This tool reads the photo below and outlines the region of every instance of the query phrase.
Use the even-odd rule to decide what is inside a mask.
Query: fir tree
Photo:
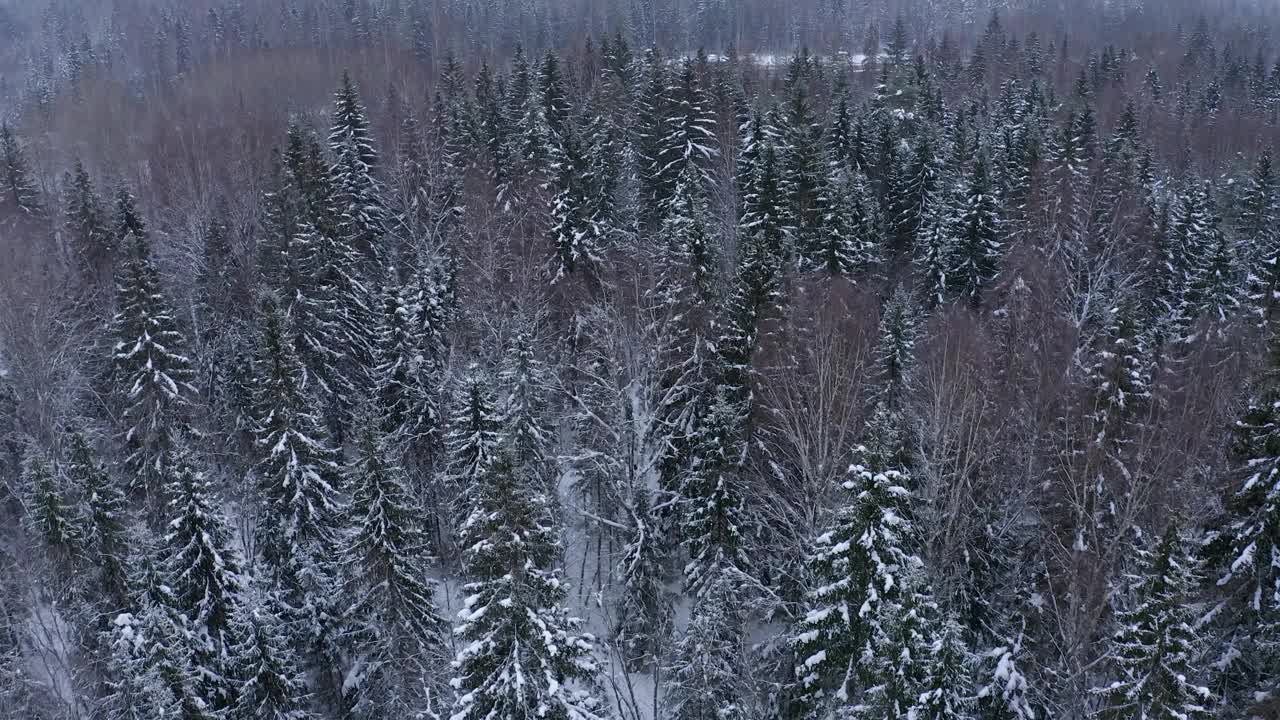
[[[555,568],[562,549],[545,495],[536,478],[512,463],[510,452],[502,450],[468,491],[470,515],[460,528],[465,570],[470,581],[463,588],[466,598],[456,633],[464,643],[454,663],[455,673],[452,683],[458,697],[453,716],[456,720],[479,720],[483,718],[549,718],[553,720],[590,720],[604,715],[604,709],[592,690],[598,670],[592,656],[592,637],[577,632],[581,623],[563,608],[568,589]]]
[[[1198,638],[1195,626],[1195,611],[1189,600],[1196,581],[1190,558],[1176,529],[1171,525],[1154,551],[1141,553],[1143,575],[1138,579],[1136,604],[1130,609],[1118,614],[1116,631],[1108,657],[1118,676],[1111,684],[1093,691],[1104,699],[1099,718],[1210,718],[1210,693],[1208,689],[1194,685],[1191,680],[1196,664]]]

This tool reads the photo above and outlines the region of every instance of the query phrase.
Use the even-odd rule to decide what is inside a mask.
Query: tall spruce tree
[[[1185,718],[1189,720],[1213,717],[1211,710],[1212,699],[1208,688],[1193,684],[1198,654],[1195,608],[1190,600],[1196,581],[1191,558],[1176,528],[1171,525],[1154,551],[1141,552],[1141,574],[1137,584],[1135,605],[1117,616],[1117,626],[1108,658],[1117,676],[1111,683],[1094,690],[1103,700],[1097,716],[1110,719],[1165,718]]]
[[[919,572],[920,559],[915,555],[913,532],[908,507],[910,481],[903,468],[896,465],[902,440],[897,433],[898,422],[887,409],[880,405],[869,422],[864,443],[859,449],[859,463],[850,468],[850,477],[841,484],[848,498],[833,520],[831,528],[817,537],[807,563],[814,584],[805,601],[805,609],[790,639],[796,661],[792,697],[798,712],[805,717],[817,717],[835,708],[857,703],[857,692],[876,680],[865,672],[873,667],[859,662],[865,650],[891,630],[884,625],[910,576]]]
[[[463,643],[454,663],[455,674],[451,684],[458,695],[453,716],[456,720],[480,720],[484,718],[549,718],[553,720],[591,720],[607,714],[594,690],[599,670],[592,656],[594,639],[579,632],[581,622],[564,607],[568,589],[556,568],[562,549],[546,495],[535,476],[514,463],[509,449],[502,449],[468,490],[467,503],[471,512],[460,528],[464,568],[469,581],[464,587],[466,598],[456,633]]]
[[[3,200],[3,204],[24,215],[37,216],[43,212],[43,205],[40,199],[40,191],[31,175],[30,167],[24,150],[10,126],[6,123],[0,123],[0,196]]]
[[[115,393],[124,408],[121,418],[128,466],[134,478],[133,488],[144,494],[154,515],[161,504],[159,481],[163,472],[162,457],[171,445],[175,426],[182,420],[196,392],[192,362],[186,351],[186,342],[160,284],[160,276],[151,259],[150,244],[122,190],[119,219],[129,253],[119,272],[117,311],[113,324],[114,337],[112,379]]]
[[[348,469],[352,498],[348,513],[354,530],[341,552],[347,579],[344,586],[347,608],[342,616],[363,669],[357,679],[344,683],[344,706],[357,717],[380,717],[387,713],[418,713],[432,711],[444,679],[438,676],[450,654],[444,634],[445,623],[436,611],[432,595],[432,582],[427,576],[423,560],[427,542],[403,470],[399,465],[394,440],[379,431],[376,422],[365,422],[356,459]]]

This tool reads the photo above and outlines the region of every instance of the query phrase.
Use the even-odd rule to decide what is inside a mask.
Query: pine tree
[[[26,155],[17,138],[7,123],[0,123],[0,182],[0,194],[5,205],[10,205],[16,211],[29,216],[40,215],[43,211],[39,189],[32,178]]]
[[[847,503],[838,511],[830,529],[816,539],[807,562],[814,586],[805,599],[805,610],[790,641],[797,661],[792,700],[805,718],[823,714],[828,706],[854,703],[856,691],[872,679],[863,674],[859,660],[868,647],[887,631],[883,624],[889,609],[898,599],[908,575],[918,571],[920,562],[913,552],[914,538],[908,508],[910,479],[896,462],[901,443],[893,416],[881,405],[870,420],[865,444],[859,448],[860,460],[841,487],[849,494]]]
[[[980,151],[954,221],[951,255],[951,265],[946,276],[950,289],[976,306],[981,302],[981,293],[989,281],[996,275],[1001,251],[996,202],[987,168],[986,156]]]
[[[1142,576],[1137,580],[1136,603],[1131,609],[1118,614],[1116,631],[1108,657],[1118,677],[1111,683],[1094,691],[1104,699],[1099,718],[1213,718],[1208,706],[1211,701],[1210,690],[1193,684],[1190,677],[1195,672],[1198,643],[1195,610],[1189,600],[1196,582],[1193,563],[1176,528],[1171,526],[1153,552],[1142,552]]]
[[[714,576],[707,581],[707,590],[695,600],[690,621],[683,635],[674,648],[674,656],[667,671],[669,715],[673,720],[736,720],[750,716],[744,705],[749,693],[746,681],[747,659],[744,646],[746,625],[741,599],[736,593],[736,577],[733,568],[725,567],[716,570]]]
[[[460,530],[468,583],[463,587],[466,599],[456,634],[464,643],[454,663],[455,675],[451,683],[458,697],[453,716],[456,720],[480,720],[484,718],[549,718],[553,720],[589,720],[604,716],[605,710],[593,692],[598,669],[592,655],[593,638],[578,633],[581,621],[570,616],[564,605],[568,589],[555,568],[561,552],[560,542],[545,494],[534,477],[513,463],[509,451],[501,451],[467,492],[470,513]]]
[[[149,243],[133,212],[127,194],[122,191],[118,227],[125,230],[126,245],[130,252],[119,273],[117,312],[115,316],[112,378],[114,389],[124,406],[122,419],[128,467],[134,474],[134,489],[143,491],[154,511],[160,503],[158,482],[162,472],[161,459],[171,443],[174,425],[181,420],[196,391],[191,360],[185,353],[185,339],[178,327],[174,314],[161,290],[159,275],[151,260]]]
[[[342,551],[347,578],[343,591],[349,605],[343,615],[365,668],[357,682],[344,682],[344,704],[356,716],[376,716],[388,712],[421,712],[432,696],[420,697],[416,684],[432,685],[431,673],[450,655],[443,633],[444,622],[434,607],[431,583],[421,562],[427,543],[402,471],[388,437],[378,432],[375,423],[369,421],[361,435],[357,460],[348,469],[352,500],[348,511],[355,529]]]
[[[64,174],[63,187],[64,197],[63,204],[65,216],[64,226],[71,248],[83,277],[89,282],[100,283],[113,272],[117,247],[113,236],[108,227],[100,199],[94,189],[92,181],[81,161],[77,158],[72,172]]]

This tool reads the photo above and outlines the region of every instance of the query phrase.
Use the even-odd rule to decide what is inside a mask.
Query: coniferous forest
[[[1272,0],[0,0],[0,720],[1197,720],[1280,718],[1280,120],[1280,6]]]

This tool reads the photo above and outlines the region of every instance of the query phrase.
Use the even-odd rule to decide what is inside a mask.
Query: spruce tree
[[[1195,626],[1197,618],[1190,600],[1196,581],[1191,558],[1176,528],[1171,525],[1154,551],[1141,552],[1141,576],[1137,579],[1136,604],[1117,616],[1117,627],[1108,657],[1117,677],[1108,685],[1095,689],[1103,703],[1097,716],[1108,719],[1169,718],[1212,718],[1210,690],[1193,684],[1197,663],[1199,641]]]
[[[493,460],[500,441],[501,416],[490,380],[483,374],[478,366],[472,365],[458,384],[453,402],[453,408],[449,419],[445,441],[448,458],[448,478],[455,491],[473,486],[486,471],[487,467]]]
[[[105,720],[152,720],[158,717],[175,717],[179,715],[178,701],[156,665],[149,656],[149,645],[146,638],[147,624],[133,614],[121,613],[113,618],[111,632],[111,663],[108,675],[104,682],[104,691],[98,709]]]
[[[695,457],[680,487],[683,514],[681,520],[681,535],[689,557],[684,569],[686,587],[697,595],[705,591],[705,586],[723,572],[746,569],[750,564],[745,541],[749,530],[749,519],[745,505],[745,488],[742,475],[745,462],[746,447],[745,430],[742,425],[745,412],[744,401],[734,399],[738,393],[732,386],[720,385],[700,421],[694,440]]]
[[[927,673],[920,687],[920,692],[910,713],[913,720],[965,720],[972,717],[973,702],[971,680],[971,659],[963,638],[963,629],[954,619],[946,617],[934,635],[934,639],[927,665]]]
[[[721,567],[707,582],[706,590],[694,602],[689,623],[674,649],[674,655],[665,673],[669,687],[667,698],[669,716],[674,720],[736,720],[750,716],[745,706],[749,692],[746,680],[747,662],[745,643],[746,619],[741,600],[736,594],[738,578],[731,567]]]
[[[561,554],[560,540],[545,493],[534,475],[514,464],[509,449],[500,451],[468,491],[469,516],[460,529],[464,568],[469,581],[463,588],[466,599],[456,633],[463,643],[454,665],[455,675],[451,683],[457,694],[454,720],[480,720],[484,718],[549,718],[553,720],[589,720],[606,714],[594,691],[598,670],[592,655],[594,639],[579,632],[581,621],[571,616],[564,606],[568,589],[556,568]]]
[[[805,600],[805,610],[790,640],[796,661],[792,699],[799,713],[806,717],[820,716],[831,707],[855,703],[856,692],[874,679],[862,671],[873,669],[858,662],[866,649],[890,630],[883,625],[909,576],[919,571],[908,507],[910,479],[896,462],[902,441],[897,434],[897,420],[881,405],[870,420],[864,445],[859,447],[859,463],[851,468],[850,477],[841,484],[848,497],[827,531],[816,538],[807,563],[814,585]]]
[[[85,507],[84,537],[83,544],[86,563],[94,577],[87,593],[106,616],[123,611],[130,606],[129,567],[129,549],[131,544],[130,519],[125,496],[105,467],[97,460],[85,436],[78,431],[71,435],[70,457],[67,468],[68,480],[83,496]]]
[[[878,263],[884,245],[879,215],[875,201],[870,195],[865,176],[860,173],[838,167],[827,180],[816,200],[822,220],[812,231],[801,246],[805,266],[811,269],[824,271],[834,276],[844,276],[852,281]]]
[[[264,301],[254,397],[255,409],[254,433],[258,456],[254,471],[261,512],[256,545],[286,592],[290,602],[308,606],[319,599],[308,595],[319,588],[310,588],[304,575],[317,569],[317,562],[331,555],[337,509],[338,453],[331,447],[304,385],[304,370],[286,334],[285,319],[273,301]]]
[[[34,216],[43,213],[43,206],[40,200],[40,191],[32,177],[26,154],[13,131],[7,123],[0,123],[0,194],[4,203],[23,215]]]
[[[110,231],[100,199],[95,190],[91,179],[81,161],[77,159],[72,171],[64,175],[63,188],[64,226],[71,249],[83,278],[90,283],[100,283],[113,272],[117,249],[116,240]]]
[[[115,393],[125,407],[121,417],[127,454],[127,465],[134,477],[134,489],[143,492],[154,514],[161,503],[158,484],[162,473],[161,460],[171,443],[175,424],[182,420],[196,391],[191,359],[186,355],[186,342],[160,286],[159,274],[152,262],[149,243],[128,203],[122,202],[119,227],[124,229],[129,254],[119,272],[117,311],[113,324],[114,336],[112,379]]]
[[[235,702],[237,687],[232,651],[237,642],[237,618],[242,602],[242,583],[239,558],[231,542],[231,529],[225,517],[217,511],[209,479],[182,440],[166,453],[163,466],[166,476],[165,493],[168,499],[167,528],[160,551],[162,583],[171,597],[169,606],[182,621],[182,629],[190,650],[189,662],[196,678],[196,691],[208,704],[208,712],[222,712]]]
[[[1023,637],[1020,633],[1016,638],[982,653],[977,672],[980,680],[975,697],[976,708],[975,717],[979,720],[1034,720],[1039,716],[1031,701],[1032,690],[1019,664],[1028,658],[1022,644]]]
[[[996,275],[1001,252],[996,200],[987,168],[988,163],[984,154],[980,151],[967,182],[966,188],[954,219],[951,254],[951,264],[946,277],[950,290],[976,306],[981,302],[981,294],[988,282]]]
[[[28,447],[24,458],[22,479],[28,515],[27,522],[33,535],[61,573],[69,573],[82,545],[82,530],[73,501],[64,482],[43,450],[36,447],[33,441]]]
[[[334,159],[331,174],[340,221],[339,233],[343,242],[370,259],[378,257],[382,250],[379,243],[386,229],[386,212],[383,204],[381,184],[374,175],[378,162],[378,154],[373,144],[366,113],[357,89],[348,72],[344,71],[339,88],[335,93],[332,123],[328,139],[330,153]]]
[[[307,708],[308,693],[304,677],[295,660],[294,653],[281,632],[286,612],[268,590],[254,607],[246,609],[239,634],[241,639],[234,649],[236,674],[240,682],[236,704],[229,709],[228,716],[234,720],[308,720],[314,716]]]
[[[354,529],[341,552],[347,578],[343,590],[347,607],[343,613],[344,623],[365,668],[359,681],[344,683],[344,704],[355,716],[379,716],[383,713],[424,712],[433,697],[420,691],[423,686],[431,687],[436,679],[431,677],[449,655],[442,618],[437,614],[432,597],[432,586],[422,562],[427,543],[403,472],[390,438],[378,431],[375,423],[367,422],[361,435],[357,458],[348,468],[348,485],[353,489],[349,513]]]

